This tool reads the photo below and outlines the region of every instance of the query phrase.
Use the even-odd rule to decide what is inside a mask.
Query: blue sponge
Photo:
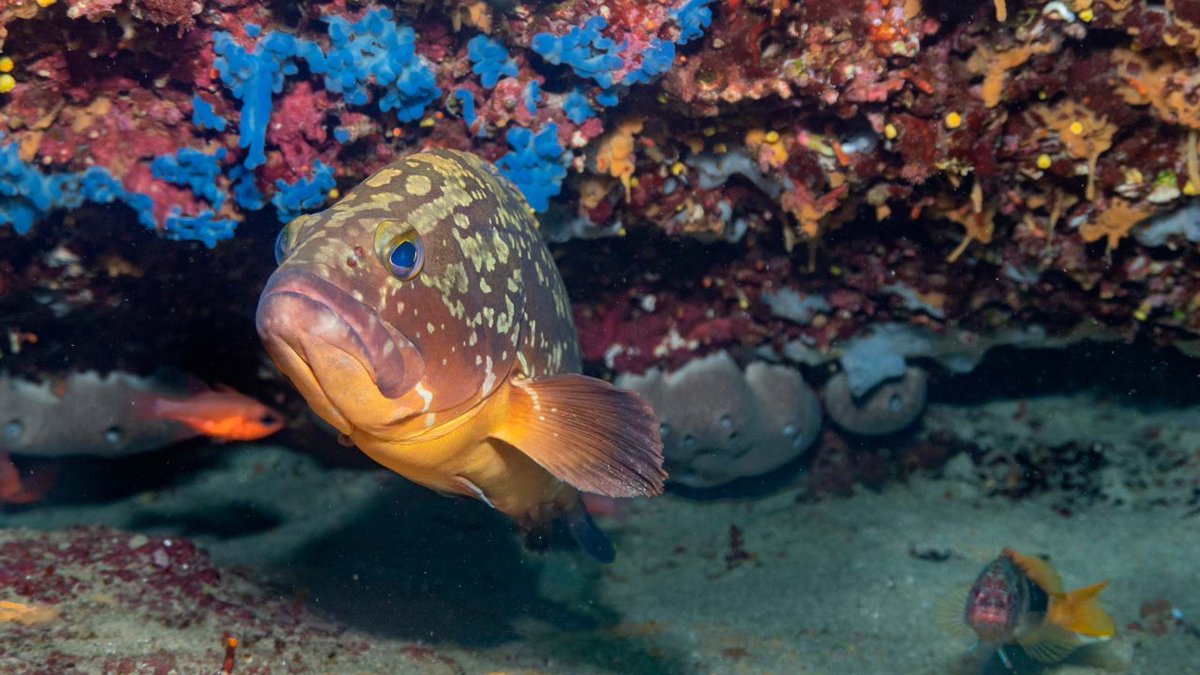
[[[200,151],[189,148],[182,148],[174,155],[163,155],[155,158],[150,166],[154,177],[172,184],[189,187],[195,195],[208,201],[215,208],[220,210],[226,195],[218,188],[217,179],[222,173],[221,161],[227,156],[224,148],[220,148],[210,156]]]
[[[29,232],[35,222],[56,209],[74,209],[86,202],[106,204],[122,201],[136,212],[138,223],[151,230],[157,230],[151,198],[144,194],[130,192],[103,167],[91,167],[82,172],[47,175],[19,158],[17,143],[0,147],[0,225],[10,225],[17,234],[23,235]],[[212,248],[217,241],[232,237],[236,222],[231,220],[214,220],[211,210],[196,217],[180,217],[177,209],[166,222],[166,237],[178,240],[197,240]]]
[[[500,41],[481,35],[477,35],[468,42],[468,57],[473,62],[472,71],[481,77],[481,82],[484,88],[490,89],[494,87],[501,76],[517,77],[518,73],[518,68],[515,60],[510,57]]]
[[[556,124],[550,123],[535,135],[528,129],[521,127],[510,128],[505,138],[512,150],[496,162],[500,172],[520,189],[530,206],[537,212],[543,212],[549,207],[549,199],[561,192],[561,184],[566,175],[564,150],[558,141]]]
[[[631,85],[637,83],[648,83],[669,71],[673,65],[675,54],[675,44],[665,40],[653,39],[641,55],[641,63],[639,67],[628,72],[624,79],[624,84]]]
[[[193,100],[193,110],[192,123],[203,129],[211,129],[219,132],[224,131],[227,125],[227,121],[223,118],[215,114],[214,107],[198,95],[194,95]]]
[[[384,93],[379,102],[382,111],[395,110],[397,118],[404,122],[415,120],[423,114],[425,107],[440,95],[432,69],[415,51],[415,35],[411,28],[398,26],[393,20],[390,10],[381,8],[369,12],[353,24],[341,17],[326,17],[332,48],[322,56],[312,53],[306,54],[311,70],[325,75],[325,85],[328,90],[342,93],[348,103],[361,106],[368,102],[368,86],[372,84],[384,88]]]
[[[253,168],[265,163],[265,136],[271,112],[271,95],[281,93],[285,76],[295,74],[298,69],[292,59],[299,54],[309,58],[319,58],[320,50],[314,43],[298,40],[289,34],[274,32],[261,39],[253,52],[248,52],[226,32],[216,32],[214,36],[214,51],[217,55],[214,64],[223,81],[237,99],[242,101],[239,134],[239,146],[249,150],[245,160],[246,167]],[[257,26],[247,26],[247,35],[258,35]]]
[[[708,6],[715,0],[686,0],[683,5],[676,9],[670,11],[669,15],[679,24],[680,28],[679,44],[684,44],[703,36],[703,30],[711,25],[712,13]]]
[[[215,213],[211,210],[206,210],[197,216],[180,216],[177,207],[168,217],[165,224],[166,228],[165,235],[168,239],[177,240],[193,240],[202,242],[209,248],[213,248],[218,241],[228,239],[233,237],[238,222],[231,219],[214,219]]]
[[[549,33],[540,33],[533,36],[530,48],[551,64],[570,66],[577,76],[593,79],[602,87],[610,87],[613,83],[613,72],[621,68],[622,62],[620,55],[622,47],[610,39],[601,36],[600,31],[607,27],[607,21],[602,17],[597,16],[588,19],[583,27],[573,27],[565,36],[557,37]]]
[[[276,207],[280,221],[286,223],[300,216],[303,211],[316,209],[324,204],[328,192],[336,186],[332,168],[319,161],[315,161],[310,178],[302,179],[291,185],[281,180],[276,181],[277,190],[271,201]]]
[[[588,119],[596,116],[596,111],[590,104],[586,96],[576,87],[564,97],[563,104],[563,109],[566,116],[569,120],[575,124],[581,124]]]

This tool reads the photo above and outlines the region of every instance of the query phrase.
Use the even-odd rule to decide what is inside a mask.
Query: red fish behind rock
[[[251,441],[261,439],[278,431],[283,425],[283,418],[278,412],[252,398],[227,388],[200,392],[186,398],[173,398],[157,395],[150,395],[144,399],[145,413],[148,418],[171,420],[181,423],[197,433],[221,441]]]
[[[53,470],[44,468],[33,480],[23,479],[8,455],[48,459],[76,456],[116,457],[145,452],[201,435],[224,441],[257,440],[279,430],[284,418],[276,411],[244,395],[228,389],[210,390],[194,379],[164,372],[149,379],[118,371],[103,376],[91,371],[66,375],[53,385],[0,376],[0,503],[29,503],[37,500],[53,487]]]

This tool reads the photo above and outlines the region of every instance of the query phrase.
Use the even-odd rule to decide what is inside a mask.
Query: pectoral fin
[[[1049,623],[1043,623],[1017,639],[1021,647],[1033,658],[1041,663],[1052,664],[1059,663],[1066,659],[1073,651],[1081,645],[1079,638],[1074,633]]]
[[[658,419],[649,405],[636,393],[621,389],[601,380],[575,374],[566,374],[531,380],[511,381],[510,405],[504,423],[492,435],[515,447],[559,479],[581,490],[611,497],[653,496],[662,493],[665,476]]]

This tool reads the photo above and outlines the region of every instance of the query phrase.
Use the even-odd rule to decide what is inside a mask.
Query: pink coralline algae
[[[132,534],[99,527],[79,527],[47,533],[9,529],[0,533],[0,601],[40,610],[38,623],[0,622],[0,670],[7,672],[218,672],[225,656],[222,635],[237,636],[238,673],[273,672],[274,664],[287,664],[286,670],[358,670],[378,668],[365,641],[314,616],[297,603],[260,588],[241,573],[218,569],[190,540]],[[412,672],[446,672],[420,665],[426,660],[416,651],[410,657],[401,649],[385,658],[396,668],[413,668]],[[126,651],[113,654],[114,645]]]

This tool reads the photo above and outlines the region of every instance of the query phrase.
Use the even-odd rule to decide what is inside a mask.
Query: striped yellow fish
[[[257,328],[267,351],[317,414],[374,460],[417,483],[440,492],[477,498],[512,517],[528,531],[538,531],[552,519],[562,517],[585,550],[604,561],[613,559],[612,546],[587,515],[579,491],[617,497],[657,495],[663,488],[662,444],[654,411],[636,394],[581,374],[576,332],[565,287],[523,197],[489,164],[467,153],[440,150],[408,156],[375,173],[328,210],[292,221],[281,234],[276,254],[281,264],[268,281],[258,305]]]

